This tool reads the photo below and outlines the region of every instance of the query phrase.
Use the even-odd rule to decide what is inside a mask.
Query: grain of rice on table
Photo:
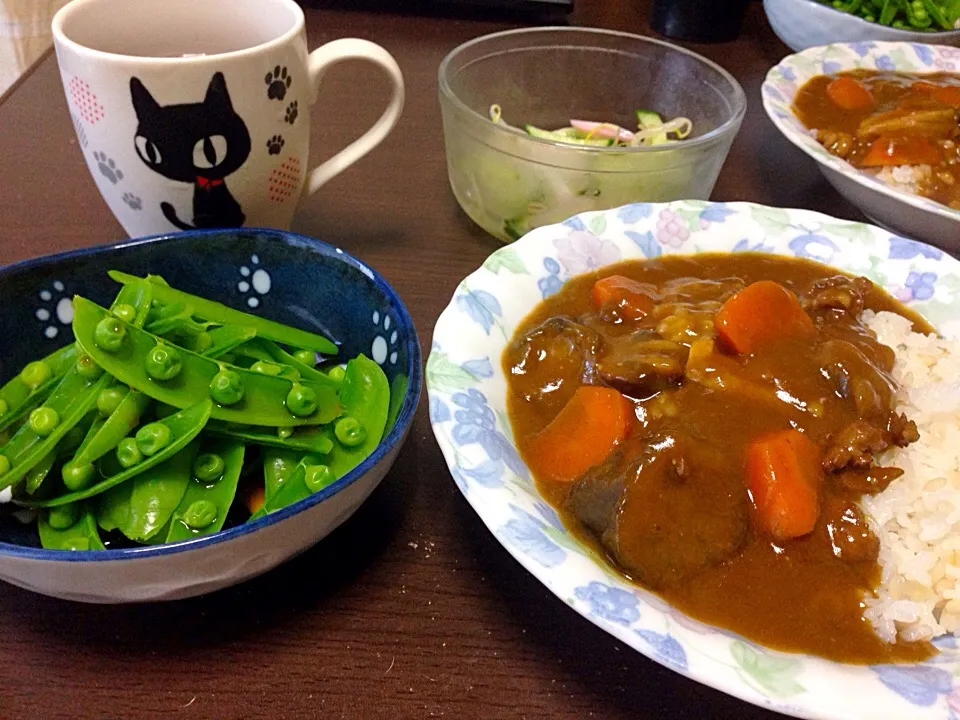
[[[863,319],[882,343],[895,349],[896,359],[893,375],[901,388],[897,409],[916,422],[921,438],[906,448],[895,449],[878,457],[878,464],[902,468],[905,473],[880,494],[864,497],[861,504],[870,517],[880,544],[881,582],[875,597],[865,597],[865,616],[884,640],[927,640],[960,630],[960,341],[912,332],[912,322],[894,313],[864,311]]]

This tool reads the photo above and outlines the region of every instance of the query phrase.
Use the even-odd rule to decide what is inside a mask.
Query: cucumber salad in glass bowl
[[[617,32],[580,28],[535,28],[493,34],[469,42],[452,51],[441,65],[439,86],[450,186],[460,206],[477,225],[507,243],[542,225],[560,222],[580,212],[607,209],[632,203],[708,198],[741,122],[746,105],[743,90],[732,76],[711,61],[665,42]]]
[[[635,186],[628,182],[617,182],[617,178],[603,180],[594,173],[586,173],[566,179],[556,175],[551,183],[549,173],[544,173],[534,190],[527,189],[528,203],[522,207],[523,189],[510,182],[509,170],[507,176],[494,176],[493,180],[507,180],[504,185],[492,181],[486,186],[494,190],[493,195],[480,189],[482,182],[475,183],[481,197],[494,202],[486,204],[488,211],[497,208],[500,191],[515,193],[503,206],[507,213],[500,224],[484,228],[495,235],[502,233],[508,240],[516,240],[529,230],[546,222],[558,222],[568,215],[572,209],[591,207],[591,203],[605,196],[604,202],[625,204],[633,201]],[[556,143],[599,148],[632,148],[676,143],[689,136],[692,130],[692,122],[684,117],[673,119],[665,123],[657,112],[644,109],[636,109],[637,130],[633,131],[611,122],[571,119],[568,125],[550,131],[527,123],[521,130],[510,125],[504,120],[501,105],[495,104],[490,107],[490,121],[509,130]]]

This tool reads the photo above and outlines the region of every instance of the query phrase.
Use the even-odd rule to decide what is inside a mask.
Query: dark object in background
[[[721,42],[733,40],[739,35],[743,20],[749,0],[654,0],[651,16],[651,25],[657,33],[673,39],[704,42]]]
[[[406,15],[414,15],[509,21],[539,24],[567,25],[567,17],[573,10],[574,0],[296,0],[301,6],[328,9],[341,9],[372,12],[388,12]]]

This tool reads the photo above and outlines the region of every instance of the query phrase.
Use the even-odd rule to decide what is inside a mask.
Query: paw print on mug
[[[266,146],[270,155],[278,155],[281,151],[285,143],[283,137],[279,135],[274,135],[266,142]]]
[[[102,152],[94,151],[94,159],[97,163],[98,170],[110,183],[115,184],[123,179],[123,173],[116,165],[115,161]]]
[[[142,210],[142,201],[140,197],[130,192],[125,192],[122,197],[123,202],[127,204],[132,210],[137,211]]]
[[[289,105],[286,110],[285,117],[285,122],[289,124],[293,125],[296,120],[298,116],[298,102],[294,99]]]
[[[265,77],[265,83],[267,86],[267,95],[268,99],[284,100],[287,90],[291,86],[292,80],[292,76],[288,74],[287,67],[283,66],[277,65],[272,72],[268,72]]]

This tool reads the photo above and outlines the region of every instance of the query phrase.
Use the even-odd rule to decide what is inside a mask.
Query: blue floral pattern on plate
[[[903,666],[845,666],[812,657],[786,654],[763,648],[734,634],[686,617],[659,598],[627,582],[564,528],[555,511],[541,499],[514,445],[506,409],[506,380],[498,360],[515,328],[538,302],[557,291],[569,277],[622,260],[712,251],[765,252],[827,260],[836,267],[867,276],[903,299],[947,335],[960,335],[960,262],[939,250],[868,225],[844,221],[813,212],[738,203],[685,201],[666,204],[634,204],[607,211],[585,213],[560,224],[539,228],[494,254],[459,286],[452,301],[437,322],[426,372],[432,428],[456,483],[474,509],[508,551],[555,594],[596,625],[652,659],[698,681],[756,704],[799,717],[838,719],[960,720],[960,653],[953,642],[938,642],[942,654],[923,664]]]

